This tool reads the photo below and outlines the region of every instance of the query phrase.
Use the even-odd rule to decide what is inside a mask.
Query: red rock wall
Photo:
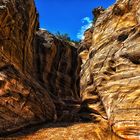
[[[21,0],[17,1],[6,1],[2,0],[0,3],[0,134],[12,132],[22,128],[26,126],[41,123],[47,121],[52,121],[72,120],[74,119],[74,115],[77,110],[77,104],[79,105],[80,98],[79,83],[80,61],[78,56],[77,49],[70,43],[61,40],[55,37],[46,31],[36,31],[40,29],[39,28],[38,18],[33,0],[29,0],[25,1]]]
[[[0,4],[1,8],[0,6],[0,54],[6,58],[8,58],[9,62],[14,64],[18,69],[25,73],[30,73],[31,75],[33,68],[33,51],[32,44],[35,32],[36,32],[38,25],[39,24],[37,19],[38,19],[36,12],[35,6],[33,0],[27,1],[20,0],[16,1],[5,1],[3,0]]]

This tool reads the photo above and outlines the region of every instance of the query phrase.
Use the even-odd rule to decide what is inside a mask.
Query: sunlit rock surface
[[[79,55],[81,57],[82,63],[83,64],[87,61],[89,52],[89,49],[92,45],[92,36],[94,28],[93,25],[92,27],[86,30],[84,34],[84,39],[81,41],[80,46],[78,49]]]
[[[139,84],[140,78],[140,60],[139,62],[140,54],[140,37],[139,33],[140,29],[139,25],[140,23],[140,1],[138,0],[133,1],[127,0],[118,0],[118,2],[114,5],[102,13],[98,18],[94,26],[94,29],[92,41],[92,45],[89,50],[89,57],[82,69],[81,74],[81,95],[83,98],[84,102],[87,102],[87,108],[92,110],[91,113],[98,118],[97,115],[103,118],[108,120],[110,126],[114,133],[123,138],[128,139],[140,139],[140,88]]]
[[[33,0],[29,0],[25,1],[21,0],[17,1],[1,0],[0,3],[0,87],[0,136],[4,135],[11,139],[39,139],[68,140],[66,139],[81,140],[119,140],[123,139],[138,140],[140,137],[140,94],[139,86],[140,78],[139,74],[140,56],[139,57],[140,43],[139,25],[140,23],[140,0],[119,0],[112,6],[104,11],[102,8],[95,9],[96,16],[97,16],[92,28],[88,29],[85,33],[85,38],[81,43],[81,47],[77,50],[73,43],[61,40],[48,32],[44,30],[39,29],[38,17]],[[47,123],[42,125],[39,123]],[[82,60],[81,63],[80,56]]]
[[[56,113],[55,110],[55,106],[47,91],[40,86],[37,82],[24,75],[18,71],[11,65],[5,64],[2,68],[0,64],[0,136],[4,134],[9,134],[23,128],[27,126],[44,122],[49,121],[53,121],[55,118]],[[0,59],[1,63],[3,61],[1,57]]]
[[[53,102],[48,93],[47,90],[43,89],[34,79],[31,75],[33,74],[33,48],[32,44],[34,37],[38,24],[36,12],[33,0],[28,1],[18,0],[20,1],[15,1],[1,0],[0,3],[0,134],[12,132],[22,128],[28,125],[35,124],[47,121],[54,120],[56,113],[55,107]]]
[[[25,1],[21,0],[16,1],[6,0],[1,0],[0,3],[0,55],[5,57],[12,63],[21,71],[25,73],[32,74],[33,72],[33,46],[32,46],[34,35],[37,29],[39,24],[38,21],[38,17],[36,13],[36,9],[34,5],[34,0],[30,0]]]
[[[23,131],[21,131],[15,134],[8,136],[7,139],[10,138],[12,138],[18,140],[34,140],[38,139],[51,140],[105,140],[124,140],[120,138],[119,138],[115,135],[111,133],[110,132],[110,128],[107,127],[108,125],[107,121],[103,121],[105,122],[94,123],[90,122],[91,123],[84,123],[80,122],[76,123],[60,123],[44,125],[38,126],[39,127],[35,126],[31,132],[31,129],[27,129]]]

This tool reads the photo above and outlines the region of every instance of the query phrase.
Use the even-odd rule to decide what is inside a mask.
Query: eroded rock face
[[[46,31],[39,31],[38,24],[37,15],[35,7],[33,0],[28,0],[26,1],[22,0],[16,1],[2,0],[0,3],[0,68],[0,134],[8,134],[11,132],[16,131],[26,126],[40,123],[49,121],[49,122],[66,120],[70,120],[70,121],[74,119],[73,115],[77,111],[76,107],[80,100],[79,88],[79,84],[80,60],[78,56],[77,49],[70,43],[64,42],[58,39]]]
[[[92,46],[89,50],[89,56],[92,56],[86,62],[81,72],[81,96],[83,96],[83,101],[86,102],[87,101],[88,106],[93,114],[93,116],[105,118],[108,120],[111,127],[114,133],[123,138],[128,139],[139,139],[140,133],[140,102],[139,83],[140,65],[139,59],[140,41],[140,37],[139,33],[140,29],[139,25],[140,23],[140,15],[139,17],[140,9],[140,1],[124,0],[119,0],[115,5],[109,8],[100,15],[95,23],[92,41]]]
[[[22,72],[32,74],[33,72],[33,48],[32,44],[34,37],[34,35],[38,27],[38,20],[34,3],[34,0],[30,0],[25,1],[21,0],[16,1],[6,0],[1,0],[0,3],[0,55],[1,55],[9,59],[10,63],[14,63],[15,66]]]
[[[55,106],[47,91],[40,86],[37,82],[24,75],[15,69],[14,66],[6,64],[6,63],[2,57],[0,57],[0,61],[6,65],[0,65],[0,136],[4,134],[8,134],[16,131],[27,126],[44,122],[48,121],[52,121],[56,119],[56,113]]]
[[[92,26],[92,27],[86,30],[84,34],[84,40],[81,41],[80,46],[78,49],[79,55],[81,57],[82,63],[83,64],[86,62],[89,56],[88,57],[89,53],[89,49],[92,45],[92,36],[94,28],[94,26]]]
[[[105,11],[101,9],[101,12],[97,10],[96,13],[98,17],[93,27],[95,27],[86,31],[84,40],[81,48],[79,50],[80,54],[78,57],[77,49],[70,43],[61,40],[46,31],[39,30],[37,16],[33,0],[27,1],[20,0],[16,1],[2,0],[0,3],[0,85],[0,134],[9,134],[9,132],[14,132],[26,126],[40,123],[48,121],[50,122],[57,121],[68,121],[76,119],[77,115],[81,120],[88,121],[93,121],[93,139],[103,139],[108,136],[108,139],[122,139],[116,137],[114,134],[126,139],[139,139],[140,133],[140,116],[139,85],[139,73],[140,55],[139,57],[140,41],[139,27],[140,21],[140,0],[118,0],[116,4]],[[79,56],[82,57],[83,63],[81,71],[80,92],[79,91],[79,75],[81,62]],[[81,96],[82,100],[81,108],[79,111],[79,106],[81,102]]]
[[[37,79],[41,82],[56,96],[61,98],[65,100],[67,99],[69,100],[73,98],[78,100],[80,96],[79,91],[78,84],[79,86],[80,59],[78,56],[77,49],[68,42],[65,42],[58,39],[53,35],[49,33],[46,31],[41,30],[37,32],[34,45],[35,50],[35,54],[37,54],[35,57],[35,67],[37,75]],[[64,94],[67,93],[67,95]]]
[[[74,47],[72,43],[68,42],[66,42],[57,38],[53,35],[46,31],[40,30],[36,33],[36,35],[34,45],[35,53],[34,66],[36,78],[36,80],[40,82],[42,86],[50,91],[50,95],[54,102],[56,106],[56,109],[58,113],[59,120],[61,120],[63,116],[66,111],[66,114],[71,116],[72,114],[73,109],[74,109],[78,108],[76,107],[80,102],[80,93],[79,89],[80,89],[79,85],[80,79],[80,74],[79,76],[80,70],[81,60],[77,52],[77,48]],[[66,120],[70,120],[70,117],[69,119]],[[71,105],[71,107],[68,106]],[[64,114],[63,113],[64,110]]]
[[[96,7],[98,8],[94,8],[92,12],[94,18],[92,22],[92,26],[84,32],[84,38],[80,43],[80,45],[78,49],[79,55],[81,57],[82,63],[83,65],[87,60],[88,58],[93,57],[89,55],[89,50],[92,45],[93,33],[94,29],[94,25],[97,19],[104,11],[103,7]],[[93,55],[92,53],[91,55]]]
[[[43,89],[34,79],[31,75],[33,75],[33,55],[34,57],[33,51],[33,47],[32,43],[34,38],[34,35],[37,29],[38,25],[36,11],[33,0],[29,1],[25,1],[21,0],[17,1],[2,0],[0,3],[0,27],[1,25],[0,32],[0,80],[1,84],[0,91],[0,134],[11,132],[19,129],[28,125],[40,123],[45,121],[54,120],[56,113],[55,106],[46,89]]]

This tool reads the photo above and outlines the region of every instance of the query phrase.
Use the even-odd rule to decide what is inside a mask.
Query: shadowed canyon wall
[[[105,10],[104,11],[101,7],[93,11],[96,18],[92,27],[85,32],[85,38],[81,43],[81,47],[77,49],[72,42],[65,41],[56,37],[49,32],[39,29],[38,16],[33,0],[27,1],[21,0],[17,1],[1,0],[0,3],[0,135],[11,133],[25,127],[25,126],[47,122],[53,122],[60,121],[64,122],[73,121],[91,121],[94,129],[91,139],[98,139],[102,140],[105,138],[113,140],[118,140],[122,138],[135,140],[139,139],[140,133],[140,94],[139,90],[140,57],[139,53],[140,47],[140,0],[119,0],[112,6]]]
[[[19,129],[32,124],[36,124],[47,121],[51,122],[55,121],[68,120],[72,120],[73,118],[74,110],[80,100],[79,81],[80,63],[80,59],[78,56],[77,50],[71,43],[65,42],[57,38],[46,31],[39,30],[38,15],[33,0],[27,1],[22,0],[14,1],[2,0],[0,3],[0,134],[8,133],[13,132]],[[71,116],[71,118],[64,117],[66,116]]]
[[[72,43],[68,42],[66,42],[57,38],[53,35],[46,31],[40,30],[36,33],[34,45],[34,49],[35,54],[34,61],[35,76],[37,81],[39,81],[42,86],[49,91],[50,91],[50,95],[56,105],[57,115],[60,116],[63,114],[63,109],[66,114],[71,116],[72,114],[73,109],[76,109],[78,104],[80,104],[81,99],[80,98],[80,89],[79,85],[80,79],[79,75],[80,71],[81,60],[79,56],[78,57],[77,49]],[[68,119],[63,116],[67,121]],[[69,105],[71,105],[70,109]]]

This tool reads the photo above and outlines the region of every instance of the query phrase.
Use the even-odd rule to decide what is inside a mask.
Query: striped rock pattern
[[[76,49],[72,44],[59,39],[46,31],[39,30],[36,11],[33,0],[27,1],[20,0],[16,1],[2,0],[0,2],[0,87],[0,135],[7,134],[18,130],[29,125],[37,124],[42,122],[65,121],[73,120],[80,116],[81,120],[88,121],[93,121],[92,126],[87,124],[81,125],[76,124],[76,127],[71,127],[76,131],[71,131],[71,138],[76,138],[75,136],[83,138],[87,136],[89,140],[96,139],[104,140],[105,138],[113,140],[120,140],[121,138],[137,140],[140,136],[140,102],[139,98],[140,64],[139,47],[140,49],[140,26],[140,0],[117,0],[116,4],[106,10],[101,12],[96,21],[93,29],[89,29],[86,33],[85,42],[87,42],[86,52],[82,54],[81,50],[80,56],[83,56],[83,63],[81,71],[80,92],[79,91],[79,75],[81,62]],[[80,98],[82,97],[81,109],[79,111]],[[84,135],[89,130],[90,132],[92,127],[94,131],[88,133],[89,135]],[[41,133],[46,135],[46,129]],[[65,134],[64,139],[68,137],[68,134]],[[61,133],[55,133],[61,137]],[[81,136],[77,134],[81,133],[84,134]],[[66,128],[64,132],[69,132]],[[40,139],[40,134],[36,137]],[[79,126],[83,126],[81,130]]]
[[[119,136],[126,139],[139,139],[140,135],[140,88],[139,84],[140,80],[140,28],[140,0],[134,0],[136,1],[128,0],[118,0],[115,5],[109,8],[100,15],[97,20],[94,26],[93,36],[92,41],[92,45],[89,50],[89,57],[81,71],[81,94],[83,101],[87,105],[83,105],[83,109],[86,106],[85,112],[89,112],[91,115],[93,120],[100,118],[108,120],[110,126],[113,132]]]
[[[34,61],[36,80],[40,82],[42,86],[50,91],[50,95],[54,102],[56,106],[56,109],[58,113],[59,120],[63,119],[62,118],[67,120],[71,120],[70,117],[66,118],[63,115],[66,114],[71,116],[72,114],[73,109],[77,109],[75,111],[77,110],[80,103],[80,90],[79,92],[80,86],[79,88],[80,77],[79,77],[81,61],[79,57],[78,58],[77,48],[74,47],[72,43],[68,42],[66,42],[57,38],[53,35],[46,31],[40,30],[36,33],[36,35],[34,44],[35,52],[35,57]],[[71,107],[68,106],[70,105]],[[64,110],[64,114],[63,113]]]
[[[96,7],[98,8],[94,8],[92,12],[94,19],[93,23],[92,21],[92,26],[89,28],[84,32],[84,38],[85,39],[81,40],[80,45],[78,49],[78,52],[80,57],[82,61],[82,64],[84,64],[87,60],[89,56],[90,58],[89,54],[89,50],[92,45],[92,38],[94,37],[92,37],[94,29],[94,25],[97,19],[100,15],[101,14],[102,14],[104,10],[103,7]]]
[[[0,134],[6,134],[15,131],[24,127],[30,125],[41,123],[47,121],[51,121],[73,120],[75,112],[78,110],[80,98],[79,89],[79,84],[80,60],[78,56],[77,50],[72,44],[58,39],[46,31],[39,31],[38,22],[38,18],[33,0],[26,0],[28,1],[20,0],[17,1],[13,0],[1,0],[0,3]]]
[[[38,17],[36,13],[36,9],[34,4],[34,0],[29,0],[25,1],[21,0],[16,1],[14,0],[1,0],[0,3],[0,54],[9,59],[10,63],[14,63],[15,66],[21,71],[25,73],[29,73],[32,74],[33,72],[33,49],[32,42],[33,44],[34,35],[37,29],[39,24],[38,21]]]
[[[48,121],[53,121],[55,118],[56,113],[55,106],[47,91],[43,88],[35,81],[30,77],[28,77],[24,75],[15,69],[13,65],[7,64],[7,62],[3,59],[5,58],[0,57],[0,109],[0,136],[2,135],[6,135],[10,133],[14,132],[27,126],[45,122]]]
[[[81,56],[82,64],[84,64],[88,58],[89,49],[92,45],[92,36],[94,28],[95,27],[90,27],[92,28],[87,29],[84,34],[84,40],[81,41],[80,46],[78,49],[79,54],[80,58]]]

